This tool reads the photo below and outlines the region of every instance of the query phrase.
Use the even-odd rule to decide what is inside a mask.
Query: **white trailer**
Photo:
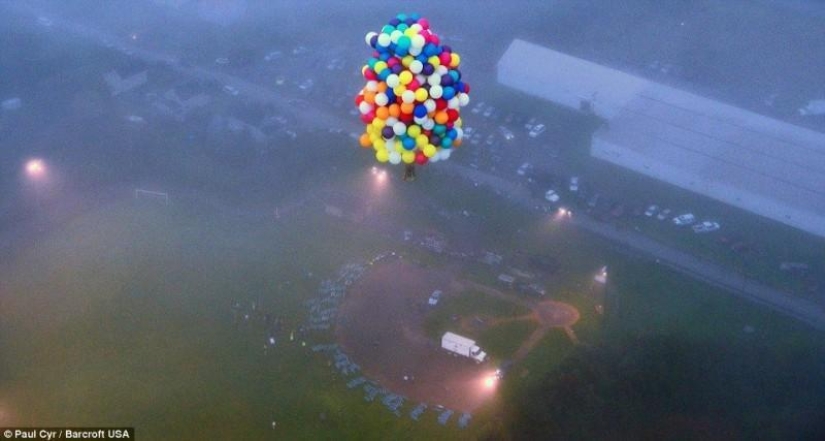
[[[475,341],[470,339],[447,331],[442,338],[442,348],[454,354],[460,355],[475,360],[477,364],[484,361],[487,354],[476,345]]]

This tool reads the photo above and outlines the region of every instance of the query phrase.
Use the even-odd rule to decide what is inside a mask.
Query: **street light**
[[[44,163],[41,159],[30,159],[26,164],[25,169],[27,174],[30,179],[35,180],[41,180],[45,177],[46,171],[46,167]]]

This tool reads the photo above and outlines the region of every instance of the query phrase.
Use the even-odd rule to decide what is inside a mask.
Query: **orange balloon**
[[[376,114],[376,118],[383,120],[386,120],[389,116],[389,109],[385,106],[380,106],[375,109]]]
[[[359,141],[360,145],[365,148],[369,148],[373,145],[368,134],[365,133],[360,136]]]
[[[414,104],[412,103],[402,103],[400,107],[401,113],[406,114],[412,114],[414,110]]]
[[[448,120],[448,114],[444,111],[440,111],[435,113],[435,122],[439,124],[445,124]]]
[[[363,97],[364,97],[364,101],[370,104],[374,104],[375,100],[375,92],[365,91]]]
[[[388,86],[387,85],[384,81],[378,83],[378,92],[384,92],[386,91]]]
[[[396,105],[395,103],[389,106],[389,115],[396,118],[400,116],[400,108],[397,103]]]
[[[452,142],[452,146],[454,147],[458,147],[462,145],[463,139],[456,139]]]

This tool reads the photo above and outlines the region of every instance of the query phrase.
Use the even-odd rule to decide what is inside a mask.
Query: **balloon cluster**
[[[461,145],[463,133],[459,109],[469,103],[469,85],[463,81],[459,70],[460,58],[449,46],[440,44],[440,39],[430,28],[428,21],[417,14],[399,14],[378,32],[369,32],[364,40],[375,51],[361,71],[367,82],[355,100],[366,128],[359,141],[362,147],[374,149],[376,161],[423,165],[429,162],[449,159],[452,148]]]

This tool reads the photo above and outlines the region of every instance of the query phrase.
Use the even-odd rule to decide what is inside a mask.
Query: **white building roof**
[[[594,134],[591,155],[747,210],[825,238],[825,134],[799,127],[726,104],[578,59],[516,39],[499,62],[499,78],[505,84],[522,81],[516,88],[574,108],[579,107],[571,97],[596,97],[592,109],[608,122]]]

